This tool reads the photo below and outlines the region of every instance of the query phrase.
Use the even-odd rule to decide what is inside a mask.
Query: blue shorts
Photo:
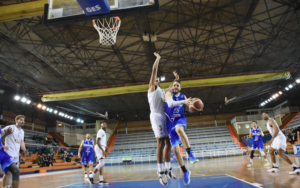
[[[252,150],[255,150],[257,147],[259,151],[264,151],[263,141],[261,140],[257,141],[253,141],[252,144]]]
[[[85,152],[83,152],[82,157],[82,165],[94,164],[93,163],[93,152],[89,152],[89,154],[88,154]]]
[[[15,162],[3,149],[0,149],[0,163],[3,173],[5,174],[7,173],[7,169],[11,164]]]
[[[186,117],[181,117],[183,118],[177,118],[173,120],[173,121],[168,118],[167,119],[167,125],[169,136],[170,141],[172,146],[172,148],[176,147],[176,146],[181,144],[180,138],[176,131],[176,127],[183,126],[185,131],[186,127],[187,129]]]

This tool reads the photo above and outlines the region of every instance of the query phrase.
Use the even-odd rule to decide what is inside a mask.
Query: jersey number
[[[163,126],[159,125],[160,131],[162,131],[162,127]]]

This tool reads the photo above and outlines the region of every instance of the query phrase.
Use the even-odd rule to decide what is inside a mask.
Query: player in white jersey
[[[105,164],[105,160],[106,150],[107,149],[106,144],[106,134],[105,132],[107,125],[104,121],[102,124],[101,122],[101,129],[98,131],[96,141],[95,150],[96,156],[98,159],[99,163],[95,168],[92,174],[90,174],[88,179],[87,180],[91,183],[89,184],[94,184],[94,177],[98,170],[100,171],[100,177],[99,175],[100,180],[99,184],[102,185],[108,185],[108,182],[105,182],[103,178],[103,168]]]
[[[267,123],[267,128],[271,135],[272,135],[272,139],[271,139],[269,144],[270,146],[269,152],[271,156],[271,159],[273,164],[272,168],[267,172],[278,172],[279,170],[279,168],[277,164],[276,163],[275,155],[274,153],[277,149],[278,154],[288,163],[292,166],[294,170],[291,172],[288,173],[291,174],[300,174],[300,168],[292,162],[290,158],[285,154],[286,146],[286,138],[279,128],[278,124],[277,123],[274,119],[270,118],[268,112],[263,112],[263,118]]]
[[[27,151],[25,146],[24,137],[24,132],[22,128],[25,122],[25,116],[21,115],[17,115],[15,119],[15,125],[10,125],[3,128],[4,131],[8,130],[10,128],[12,129],[12,133],[6,136],[5,141],[5,145],[8,149],[7,152],[10,157],[15,161],[16,161],[16,164],[19,168],[19,154],[20,148],[24,151],[25,155],[27,155]],[[3,181],[7,181],[9,183],[5,186],[9,188],[12,180],[12,174],[8,172],[8,173],[4,175],[3,180]]]
[[[157,151],[156,151],[158,166],[158,172],[159,180],[162,185],[167,185],[168,183],[166,177],[173,178],[171,179],[176,179],[176,176],[172,173],[171,162],[170,164],[171,158],[171,145],[167,128],[166,121],[166,117],[164,107],[165,90],[160,88],[160,82],[157,76],[158,67],[160,58],[161,58],[159,54],[155,53],[153,54],[156,56],[156,60],[154,63],[150,80],[148,94],[148,100],[150,107],[150,119],[151,123],[157,142]],[[163,150],[165,144],[164,160],[165,158],[165,170],[163,167]],[[179,78],[175,70],[174,74],[177,81]]]

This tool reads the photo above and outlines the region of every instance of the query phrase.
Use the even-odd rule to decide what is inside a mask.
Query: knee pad
[[[251,159],[253,159],[255,150],[252,150],[251,153]]]
[[[105,164],[104,159],[100,159],[99,162],[99,163],[96,167],[99,171],[101,167],[102,168],[104,165]]]
[[[8,172],[9,170],[12,176],[12,181],[19,181],[19,177],[20,171],[18,167],[13,163],[11,164],[13,165],[11,165],[7,168]]]
[[[262,157],[266,156],[265,155],[265,152],[263,151],[260,152]]]

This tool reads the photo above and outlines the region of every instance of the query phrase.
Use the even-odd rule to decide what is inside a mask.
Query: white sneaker
[[[288,173],[291,175],[295,175],[300,174],[300,168],[298,167],[292,167],[295,169],[291,172]]]
[[[166,169],[166,172],[165,170],[167,178],[173,179],[177,179],[177,178],[173,172],[172,173],[172,168],[168,169]]]
[[[279,167],[275,167],[273,166],[272,168],[267,171],[270,172],[274,172],[272,173],[279,172]]]
[[[163,185],[168,185],[168,183],[165,172],[164,171],[162,172],[158,172],[157,170],[157,174],[159,178],[160,183]]]

